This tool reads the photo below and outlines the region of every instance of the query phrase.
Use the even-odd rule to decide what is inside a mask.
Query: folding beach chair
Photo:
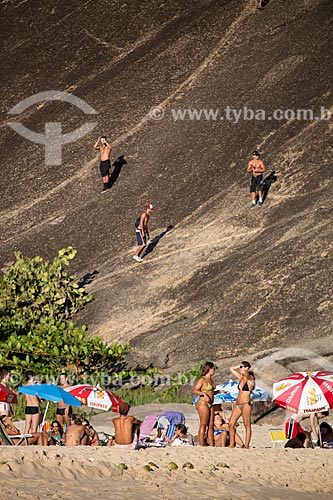
[[[271,440],[272,445],[275,449],[280,444],[283,448],[287,440],[286,438],[285,431],[281,428],[269,428],[269,433]]]
[[[157,445],[155,443],[151,442],[151,435],[153,430],[157,425],[158,418],[157,415],[148,415],[143,421],[141,424],[140,429],[140,433],[138,443],[138,447],[142,447],[151,446]]]
[[[17,446],[21,444],[24,441],[27,447],[29,444],[27,440],[29,437],[33,437],[32,434],[26,434],[10,435],[8,434],[4,423],[3,420],[4,417],[0,417],[0,444],[4,446]],[[18,439],[18,442],[16,443],[13,442],[14,439]]]

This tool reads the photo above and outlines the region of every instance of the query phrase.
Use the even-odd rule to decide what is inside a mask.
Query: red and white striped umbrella
[[[103,389],[98,386],[95,386],[83,384],[72,386],[65,389],[68,392],[74,396],[85,405],[89,407],[103,410],[107,411],[111,408],[113,412],[119,412],[119,405],[123,402],[119,396],[115,393],[107,389]]]
[[[298,372],[278,381],[273,384],[273,398],[278,406],[295,413],[301,412],[304,413],[314,413],[327,410],[333,407],[333,373],[325,371],[315,371],[311,372]]]
[[[14,403],[17,404],[17,395],[6,386],[2,384],[0,384],[0,402]]]

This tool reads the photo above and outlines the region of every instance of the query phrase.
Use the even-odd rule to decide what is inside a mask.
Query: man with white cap
[[[147,244],[147,239],[149,239],[149,232],[148,227],[149,217],[153,209],[153,205],[149,203],[145,207],[145,212],[142,213],[140,217],[135,224],[136,230],[137,245],[138,245],[137,249],[133,258],[135,260],[138,262],[142,262],[143,260],[140,256]]]

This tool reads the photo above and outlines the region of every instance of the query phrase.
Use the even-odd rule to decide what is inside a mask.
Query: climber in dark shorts
[[[112,149],[111,145],[107,141],[106,135],[101,137],[99,137],[94,145],[94,149],[100,151],[100,171],[102,179],[103,184],[103,188],[102,193],[105,193],[110,187],[109,183],[110,181],[110,171],[111,167],[110,158],[110,154]]]
[[[253,151],[252,155],[253,159],[249,161],[247,168],[247,172],[251,173],[252,175],[251,177],[250,190],[252,202],[251,203],[251,208],[255,208],[256,204],[256,196],[258,191],[259,198],[258,203],[258,207],[261,207],[263,203],[263,196],[262,189],[263,177],[263,173],[266,172],[266,168],[263,162],[259,158],[259,151]]]
[[[149,203],[145,207],[145,212],[143,212],[137,222],[139,223],[136,226],[137,249],[133,258],[135,260],[138,262],[142,262],[143,260],[140,256],[147,244],[147,237],[149,240],[149,235],[148,224],[150,215],[153,209],[153,205]]]

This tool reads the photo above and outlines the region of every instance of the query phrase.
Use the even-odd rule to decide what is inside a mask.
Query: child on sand
[[[187,427],[183,424],[177,424],[175,430],[175,434],[171,440],[170,443],[171,446],[193,446],[194,444],[194,439],[192,435],[187,432]]]

